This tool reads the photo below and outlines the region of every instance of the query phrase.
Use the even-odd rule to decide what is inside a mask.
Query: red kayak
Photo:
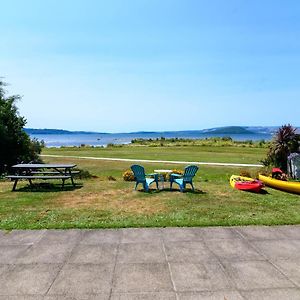
[[[232,175],[230,179],[230,185],[234,188],[245,191],[249,191],[259,193],[261,190],[263,186],[263,183],[259,180],[258,180],[251,178],[236,175]]]

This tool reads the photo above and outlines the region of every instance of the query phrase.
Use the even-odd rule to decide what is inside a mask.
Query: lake
[[[262,140],[270,140],[273,136],[270,134],[216,134],[193,132],[169,132],[163,133],[157,132],[149,133],[122,133],[108,134],[94,133],[72,134],[30,134],[30,138],[36,138],[39,140],[44,140],[46,147],[76,146],[84,145],[97,146],[105,146],[110,143],[117,144],[126,144],[130,143],[132,139],[142,138],[147,139],[154,139],[162,137],[169,138],[180,138],[199,139],[203,139],[211,137],[226,137],[230,136],[234,140],[240,141],[247,140],[251,140],[255,141]]]

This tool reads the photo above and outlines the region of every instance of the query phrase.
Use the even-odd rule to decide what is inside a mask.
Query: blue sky
[[[300,2],[296,1],[190,0],[137,0],[83,1],[33,0],[21,1],[1,1],[0,34],[1,38],[0,57],[0,74],[9,85],[9,93],[24,95],[19,105],[20,113],[27,118],[27,127],[114,132],[199,129],[231,125],[281,125],[287,122],[299,127],[300,107]]]

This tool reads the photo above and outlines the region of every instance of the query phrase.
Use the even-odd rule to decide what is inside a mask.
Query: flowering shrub
[[[184,171],[179,169],[176,169],[172,170],[172,173],[175,174],[183,175],[184,173]]]
[[[130,170],[126,170],[123,174],[123,180],[126,181],[135,181],[135,178],[133,172]]]

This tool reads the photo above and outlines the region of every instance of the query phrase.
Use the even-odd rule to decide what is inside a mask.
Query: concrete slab
[[[239,261],[246,260],[263,260],[264,258],[253,248],[251,246],[247,241],[238,239],[212,239],[206,241],[206,245],[212,252],[222,260],[235,260]]]
[[[42,296],[37,296],[27,295],[23,296],[19,295],[17,296],[0,296],[0,300],[44,300],[44,297]]]
[[[212,253],[204,243],[200,241],[196,242],[165,242],[165,249],[168,262],[184,262],[188,263],[192,262],[196,263],[197,262],[204,262],[215,261],[217,260],[216,256]]]
[[[290,288],[292,289],[271,289],[261,290],[245,291],[241,291],[241,294],[248,300],[268,300],[283,299],[296,300],[300,300],[300,290],[295,288]]]
[[[43,235],[39,242],[39,244],[48,244],[46,245],[53,244],[74,244],[78,243],[82,236],[83,235],[83,231],[79,230],[74,230],[70,229],[72,230],[47,230]]]
[[[300,226],[248,226],[250,227],[216,228],[175,228],[82,230],[30,230],[26,231],[18,230],[7,233],[0,230],[0,299],[47,300],[74,299],[78,300],[111,299],[215,299],[239,300],[243,299],[297,299],[300,287],[300,245],[299,232]]]
[[[121,244],[119,248],[118,259],[118,263],[165,263],[166,259],[165,254],[163,248],[163,243],[156,242],[154,243],[129,243]]]
[[[170,266],[175,287],[176,291],[180,292],[189,291],[213,291],[223,289],[233,289],[234,287],[232,283],[227,276],[224,271],[222,267],[219,263],[170,263]]]
[[[125,293],[119,294],[118,293],[112,294],[112,295],[110,299],[113,300],[176,300],[176,294],[173,292],[161,292],[159,293],[133,293],[127,294],[129,293],[123,294]]]
[[[121,293],[140,292],[154,292],[173,291],[173,288],[167,263],[163,264],[153,263],[132,263],[130,264],[117,264],[114,276],[114,282],[113,291]]]
[[[48,293],[50,295],[62,295],[73,296],[80,295],[97,294],[108,293],[110,292],[113,273],[113,264],[66,264],[64,266],[55,280]]]
[[[226,271],[233,280],[237,288],[243,290],[251,290],[254,288],[260,289],[267,288],[282,288],[295,287],[295,285],[290,281],[281,273],[273,266],[269,263],[264,261],[245,261],[241,262],[225,262]]]
[[[12,230],[14,231],[9,231],[5,232],[1,237],[0,235],[0,245],[31,245],[36,242],[38,242],[46,231],[47,230]]]
[[[43,244],[41,245],[37,244],[32,246],[21,256],[16,260],[16,264],[31,264],[35,263],[46,264],[61,264],[65,262],[69,256],[72,250],[71,246],[67,244]]]
[[[83,230],[82,237],[80,244],[97,245],[107,243],[120,243],[122,235],[122,231],[120,230],[106,229],[102,230]]]
[[[249,240],[269,240],[284,239],[286,238],[286,234],[282,231],[282,226],[273,226],[275,227],[267,226],[244,226],[242,227],[235,227],[234,229],[238,232],[245,238]]]
[[[205,228],[201,228],[201,233],[203,237],[205,240],[216,239],[238,239],[242,238],[240,236],[233,228],[229,227],[207,227]]]
[[[172,241],[176,242],[176,241],[180,242],[195,241],[202,241],[203,239],[202,234],[202,230],[199,228],[166,228],[162,229],[162,236],[164,241],[169,242],[167,241]]]
[[[21,255],[25,253],[29,246],[30,245],[13,245],[1,246],[0,244],[0,264],[12,264],[16,262],[17,258]]]
[[[281,271],[286,277],[290,279],[300,287],[300,259],[295,260],[295,259],[291,260],[278,260],[273,262],[273,263],[277,268],[281,270]]]
[[[244,299],[238,291],[216,291],[212,292],[196,292],[178,293],[178,300],[228,300],[244,300]]]
[[[1,277],[2,273],[5,278],[7,272],[8,272],[10,265],[6,264],[8,265],[2,264],[4,265],[0,264],[0,279],[1,281]]]
[[[280,231],[285,237],[285,238],[290,239],[300,239],[300,226],[298,225],[287,225],[285,226],[279,226],[281,227],[276,230]]]
[[[123,233],[121,242],[124,243],[146,243],[159,242],[162,240],[162,236],[161,229],[153,228],[146,229],[142,228],[125,228],[127,229],[122,229],[122,233]]]
[[[96,245],[86,245],[82,244],[77,246],[73,251],[71,256],[70,257],[68,262],[70,263],[81,264],[95,264],[112,263],[115,261],[117,252],[117,244],[112,244],[106,243],[108,244]]]
[[[273,260],[280,259],[300,259],[300,240],[270,240],[268,241],[254,241],[252,242],[256,249],[269,259]]]
[[[106,293],[107,294],[103,293],[99,294],[94,294],[76,295],[72,296],[68,295],[51,295],[53,296],[48,295],[43,298],[43,300],[109,300],[110,298],[110,294]]]
[[[60,265],[50,264],[41,264],[37,265],[36,264],[32,265],[17,265],[12,267],[5,275],[6,276],[1,275],[0,286],[0,295],[43,295],[47,292],[58,273],[61,267]]]

